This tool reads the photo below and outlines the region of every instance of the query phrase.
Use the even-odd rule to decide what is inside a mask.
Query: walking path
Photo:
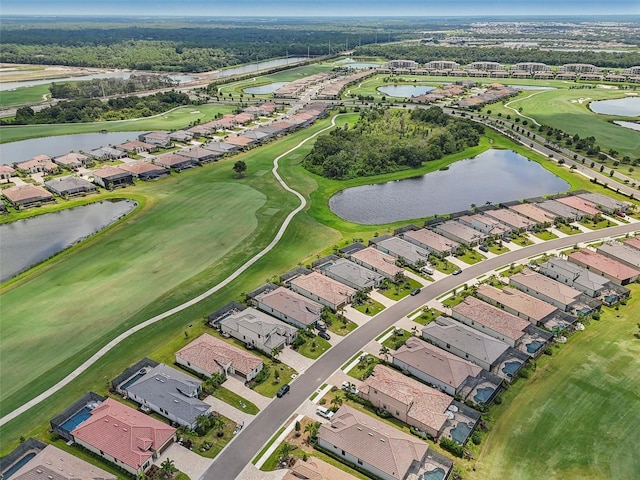
[[[184,303],[151,318],[139,324],[124,332],[112,340],[72,372],[63,379],[42,393],[6,415],[0,419],[0,427],[8,422],[42,402],[67,385],[99,360],[117,345],[139,331],[159,321],[169,317],[198,303],[225,287],[273,249],[280,241],[289,225],[297,213],[304,209],[307,203],[303,195],[289,187],[278,173],[278,164],[279,160],[301,147],[310,140],[330,129],[335,128],[335,120],[340,115],[335,115],[332,120],[331,125],[302,140],[296,145],[274,159],[272,172],[277,180],[284,189],[298,197],[300,205],[289,213],[272,241],[261,251],[251,258],[224,280],[203,293]]]

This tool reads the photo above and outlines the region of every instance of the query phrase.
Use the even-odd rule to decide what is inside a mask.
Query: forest
[[[56,123],[76,123],[98,121],[106,121],[145,117],[164,112],[173,108],[191,103],[189,96],[184,93],[170,91],[143,97],[132,96],[109,99],[105,102],[98,99],[90,99],[86,98],[60,102],[37,112],[29,107],[18,108],[14,119],[0,120],[0,123],[7,125],[51,124]]]
[[[129,78],[120,78],[116,77],[92,79],[87,81],[67,82],[60,83],[53,82],[49,88],[51,94],[53,98],[63,99],[94,98],[104,97],[114,95],[132,93],[138,91],[145,91],[157,89],[168,88],[176,86],[178,82],[167,75],[132,74]]]
[[[530,48],[482,47],[449,47],[433,45],[379,45],[364,45],[356,48],[356,55],[371,56],[379,56],[389,59],[406,59],[413,60],[419,63],[424,63],[435,60],[449,60],[464,65],[477,61],[493,61],[508,65],[520,62],[539,62],[551,65],[560,65],[570,63],[587,63],[606,68],[626,68],[636,65],[640,65],[640,52],[627,52],[629,53],[594,51],[555,51]]]
[[[362,111],[358,122],[351,128],[346,125],[318,138],[312,150],[307,156],[303,163],[306,169],[316,174],[335,179],[345,179],[375,175],[406,169],[420,167],[423,163],[439,159],[446,155],[477,145],[484,130],[482,126],[468,120],[452,117],[444,113],[441,108],[433,106],[428,109],[416,109],[410,112],[385,108],[379,108]]]

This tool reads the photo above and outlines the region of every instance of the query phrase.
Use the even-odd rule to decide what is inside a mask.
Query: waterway
[[[401,97],[408,98],[423,95],[436,88],[432,86],[410,85],[388,85],[377,88],[377,90],[382,93],[389,96],[396,97]]]
[[[640,123],[636,122],[622,121],[614,121],[613,123],[619,126],[620,126],[633,130],[640,131]]]
[[[104,201],[57,212],[50,213],[10,223],[0,225],[0,237],[2,241],[2,253],[0,257],[0,281],[3,282],[56,254],[106,227],[132,211],[137,204],[130,200],[119,200],[117,201]]]
[[[627,97],[623,98],[609,100],[593,101],[589,103],[589,108],[595,113],[607,115],[624,116],[632,117],[636,116],[640,116],[640,97]]]
[[[416,177],[385,183],[349,188],[339,192],[330,199],[329,206],[335,214],[348,221],[363,224],[382,224],[467,210],[472,203],[482,207],[486,202],[497,203],[511,201],[566,191],[570,187],[568,183],[545,169],[537,163],[509,150],[490,149],[475,157],[451,164],[448,170],[438,171]]]
[[[309,60],[305,57],[289,57],[291,58],[277,59],[254,63],[231,68],[222,70],[215,75],[216,78],[223,78],[231,76],[245,74],[267,69],[294,64],[307,60]]]
[[[130,131],[126,132],[88,133],[36,138],[32,139],[0,144],[0,164],[9,164],[28,160],[37,155],[43,154],[53,157],[63,155],[73,151],[88,151],[105,146],[114,145],[136,139],[143,131]]]
[[[242,91],[246,94],[261,94],[261,95],[273,93],[280,88],[288,84],[290,82],[275,82],[270,84],[253,87],[246,88]]]

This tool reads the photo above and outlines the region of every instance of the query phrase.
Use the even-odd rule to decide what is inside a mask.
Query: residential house
[[[569,223],[582,220],[585,216],[584,212],[582,212],[563,203],[553,200],[545,200],[547,201],[540,202],[536,204],[538,207],[556,216],[556,220],[559,219]]]
[[[494,218],[479,214],[473,215],[465,215],[457,218],[457,221],[468,227],[475,229],[491,237],[500,237],[511,233],[512,229]]]
[[[598,193],[587,192],[576,195],[579,197],[596,205],[597,208],[602,211],[609,214],[622,213],[626,213],[631,205],[629,202],[621,201],[613,198],[609,196]]]
[[[640,250],[640,236],[636,236],[625,240],[623,242],[624,244],[633,248],[636,250]]]
[[[131,173],[133,177],[142,180],[153,180],[170,174],[170,170],[164,167],[142,160],[136,162],[119,165],[119,168]]]
[[[236,123],[241,125],[245,125],[253,121],[255,117],[252,114],[248,113],[239,113],[241,114],[236,114],[234,117]]]
[[[122,150],[110,147],[102,147],[89,151],[88,154],[91,157],[101,161],[114,160],[126,157],[126,153]]]
[[[321,266],[321,270],[324,275],[357,290],[364,290],[376,288],[379,286],[384,278],[381,274],[374,272],[349,260],[341,258]]]
[[[558,311],[557,307],[527,294],[509,286],[499,289],[487,284],[481,284],[477,286],[476,295],[482,300],[502,309],[527,321],[535,325],[540,325],[544,319],[554,314]]]
[[[55,173],[59,171],[59,166],[55,164],[49,156],[45,155],[38,155],[32,159],[27,161],[14,164],[17,169],[23,172],[31,174],[36,173],[40,173],[51,174]]]
[[[211,150],[200,147],[194,147],[187,150],[181,150],[180,155],[193,159],[196,163],[203,164],[216,160],[224,155],[220,152],[215,152]]]
[[[287,471],[282,480],[356,480],[356,478],[345,471],[315,457],[309,457],[305,460],[301,459],[296,460],[295,464]]]
[[[210,405],[198,399],[201,388],[201,381],[162,363],[147,371],[147,372],[132,383],[124,387],[127,397],[138,403],[143,407],[155,412],[173,422],[192,429],[197,427],[197,418],[201,415],[207,415],[210,409]]]
[[[154,132],[149,132],[141,134],[138,137],[139,140],[146,143],[156,145],[165,148],[169,147],[171,145],[171,141],[169,133],[165,132],[156,131]]]
[[[223,142],[212,141],[204,145],[203,147],[208,150],[218,153],[218,152],[224,154],[240,150],[240,147]]]
[[[110,397],[91,412],[91,416],[72,431],[74,441],[79,445],[123,469],[135,476],[147,470],[152,464],[174,441],[176,429],[128,406],[121,404]]]
[[[384,253],[373,247],[367,247],[350,255],[350,259],[355,263],[365,267],[373,271],[382,275],[388,279],[393,280],[397,274],[404,274],[404,269],[396,265],[396,259],[392,256]]]
[[[175,170],[179,172],[197,166],[197,162],[192,158],[187,157],[180,154],[174,153],[166,153],[155,158],[153,161],[156,165],[159,165],[166,168]]]
[[[547,261],[538,265],[538,271],[548,277],[563,283],[580,291],[593,298],[602,296],[612,282],[602,276],[590,271],[583,267],[562,258],[552,257]]]
[[[16,208],[26,208],[43,203],[54,201],[53,195],[42,187],[30,184],[27,184],[3,189],[1,191],[3,196]]]
[[[464,245],[467,247],[471,247],[476,246],[484,241],[487,237],[487,235],[456,221],[451,220],[434,226],[433,230],[437,233],[451,240]]]
[[[237,147],[242,148],[246,147],[251,144],[255,143],[255,140],[244,136],[238,135],[231,135],[225,138],[225,143],[237,146]]]
[[[424,229],[406,231],[400,235],[403,239],[418,246],[439,257],[445,257],[457,251],[460,246],[458,242],[449,239],[430,230]]]
[[[636,269],[640,268],[640,252],[631,246],[627,245],[624,243],[616,241],[609,241],[596,248],[597,253],[604,255],[628,266]]]
[[[208,377],[216,373],[223,374],[227,376],[236,375],[247,381],[253,380],[263,368],[263,363],[261,359],[224,341],[206,333],[176,352],[176,363]]]
[[[507,208],[499,208],[501,209],[489,210],[482,213],[486,216],[495,219],[508,226],[512,230],[518,232],[527,231],[533,229],[537,223]]]
[[[11,177],[15,175],[15,169],[8,165],[0,165],[0,181],[8,181]]]
[[[274,128],[278,128],[282,133],[288,133],[292,131],[296,128],[296,125],[290,122],[288,122],[284,120],[279,120],[272,123],[268,125]]]
[[[383,480],[405,480],[412,474],[417,474],[426,460],[428,445],[423,441],[402,431],[353,408],[343,405],[333,416],[330,425],[323,424],[320,428],[318,434],[318,445],[339,458],[370,473]]]
[[[306,328],[315,324],[320,318],[322,311],[322,305],[299,294],[284,287],[279,287],[273,290],[262,293],[254,298],[258,308],[278,318],[299,328]]]
[[[248,138],[252,140],[252,143],[260,143],[267,140],[270,136],[268,133],[264,133],[262,132],[258,129],[252,129],[254,130],[249,130],[244,132],[241,136]]]
[[[446,413],[453,401],[452,397],[404,375],[400,371],[378,364],[374,368],[372,373],[359,388],[359,396],[370,402],[374,408],[387,411],[392,416],[434,438],[439,438],[443,431],[448,417]]]
[[[29,460],[11,475],[11,480],[42,480],[46,479],[65,480],[117,480],[117,475],[108,472],[71,454],[52,445],[46,445],[43,449],[38,451],[33,457],[22,457]]]
[[[601,213],[595,204],[578,196],[566,196],[568,197],[556,198],[557,201],[577,210],[584,213],[585,216],[592,218]]]
[[[54,158],[53,161],[60,166],[71,170],[75,170],[82,167],[86,166],[88,164],[89,160],[88,156],[80,153],[76,153],[72,152],[65,155],[59,156]]]
[[[530,220],[544,226],[549,226],[553,224],[557,218],[556,215],[541,208],[532,203],[519,203],[519,204],[508,206],[509,209]]]
[[[292,279],[289,286],[292,290],[310,299],[320,303],[326,306],[335,312],[353,300],[356,290],[340,282],[318,272],[312,272],[306,275],[300,275]]]
[[[83,195],[97,192],[97,187],[86,179],[78,177],[68,176],[70,177],[57,178],[47,181],[44,184],[47,189],[60,196],[70,196]]]
[[[108,190],[119,187],[125,187],[133,184],[133,175],[129,172],[120,168],[112,166],[105,166],[92,172],[94,183]]]
[[[169,133],[169,137],[171,141],[176,141],[186,143],[191,141],[193,137],[193,134],[185,130],[177,130]]]
[[[248,347],[257,349],[270,356],[274,349],[282,349],[293,342],[299,332],[296,328],[260,311],[250,307],[226,317],[218,322],[219,330],[225,335],[229,335],[245,343]]]
[[[385,235],[386,236],[376,237],[369,242],[377,249],[396,258],[398,262],[403,262],[416,268],[426,264],[428,260],[429,251],[395,236]]]
[[[140,141],[141,140],[134,140],[127,142],[123,143],[116,146],[118,149],[126,152],[129,154],[137,154],[157,151],[158,149],[157,145],[152,144]]]
[[[572,253],[568,256],[568,260],[606,278],[619,285],[626,285],[636,281],[640,275],[640,270],[636,269],[602,254],[585,249]]]

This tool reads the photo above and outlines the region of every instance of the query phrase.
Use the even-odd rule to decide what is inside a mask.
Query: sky
[[[467,16],[490,15],[611,15],[640,14],[640,0],[563,0],[395,0],[177,0],[0,0],[0,15],[24,15],[47,16],[81,15],[92,16],[98,15],[191,16],[355,16],[409,16]]]

